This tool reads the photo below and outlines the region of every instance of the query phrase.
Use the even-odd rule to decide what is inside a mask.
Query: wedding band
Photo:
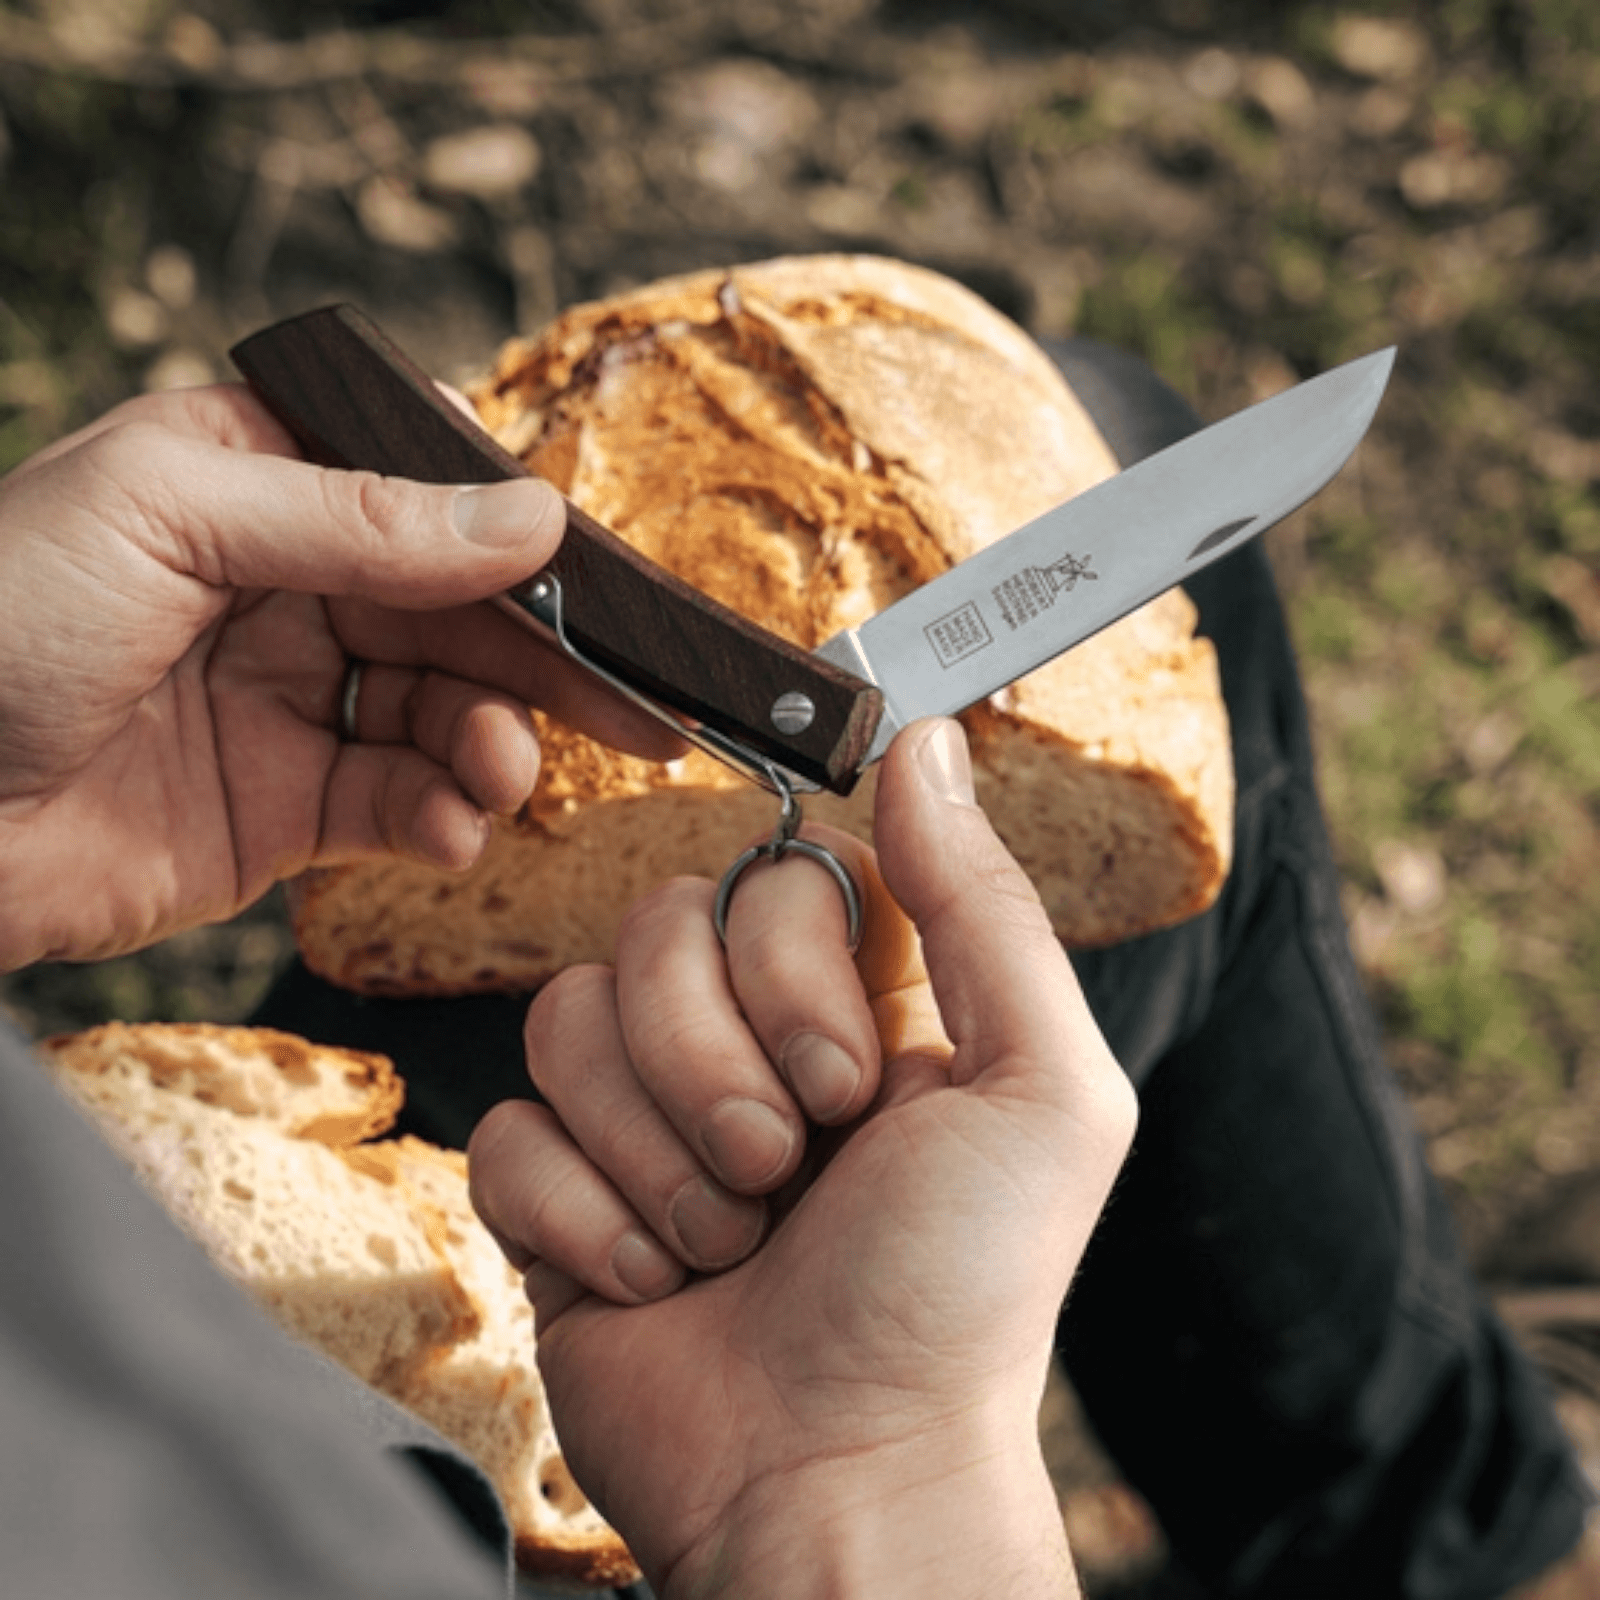
[[[789,854],[798,854],[824,867],[834,879],[844,899],[847,919],[847,946],[852,956],[860,946],[863,920],[861,896],[854,879],[842,862],[826,847],[806,839],[787,837],[749,848],[729,867],[718,887],[713,908],[713,922],[720,941],[725,945],[727,917],[733,894],[744,873],[760,859],[765,858],[777,863]]]
[[[340,697],[339,733],[342,740],[347,743],[358,742],[357,716],[359,699],[365,663],[358,659],[352,659],[347,668]]]

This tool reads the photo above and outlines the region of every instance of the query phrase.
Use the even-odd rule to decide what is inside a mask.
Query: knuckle
[[[399,855],[406,855],[412,835],[427,800],[434,776],[431,769],[415,761],[407,760],[391,763],[384,770],[371,795],[371,829],[389,852]]]
[[[618,942],[633,942],[652,937],[658,930],[676,923],[683,918],[703,912],[709,904],[711,886],[703,879],[679,876],[657,885],[633,903],[624,915],[620,924]]]
[[[639,1160],[643,1152],[659,1152],[662,1111],[652,1099],[644,1098],[617,1106],[595,1131],[590,1153],[603,1169],[620,1176],[637,1167],[636,1176],[644,1187],[658,1191],[677,1182],[676,1165],[664,1169],[659,1162]]]
[[[537,1023],[542,1032],[560,1035],[587,1024],[596,1011],[609,1006],[613,995],[615,979],[613,970],[605,965],[590,963],[567,968],[550,981],[537,995],[529,1010],[529,1027]]]
[[[114,470],[125,481],[136,476],[142,477],[151,455],[167,442],[166,430],[139,415],[127,416],[103,429],[86,447],[86,454],[109,470]]]
[[[720,994],[658,985],[649,1017],[647,1035],[635,1040],[643,1064],[645,1058],[657,1063],[681,1063],[685,1065],[708,1066],[719,1058],[718,1045],[723,1024],[727,1019],[719,1006]]]
[[[1108,1099],[1111,1103],[1107,1109],[1106,1116],[1108,1132],[1118,1150],[1125,1155],[1132,1145],[1140,1119],[1139,1099],[1132,1083],[1116,1065],[1109,1078]]]
[[[135,412],[99,433],[84,446],[84,455],[73,462],[79,503],[92,506],[98,521],[113,528],[133,547],[176,569],[213,585],[223,582],[223,568],[207,534],[206,519],[186,500],[181,486],[189,480],[192,470],[183,458],[193,450],[192,443],[147,417]]]
[[[516,1119],[516,1108],[512,1102],[503,1102],[494,1106],[478,1121],[469,1138],[467,1149],[470,1188],[475,1197],[492,1176],[500,1152],[508,1139],[513,1136],[512,1125]]]
[[[478,1122],[469,1139],[467,1149],[469,1196],[476,1211],[489,1226],[498,1225],[505,1210],[503,1203],[508,1177],[524,1164],[522,1158],[532,1137],[536,1137],[537,1121],[544,1113],[530,1102],[509,1100],[492,1107]]]
[[[136,416],[105,428],[84,446],[83,465],[95,474],[97,495],[109,491],[112,505],[121,502],[146,515],[159,514],[169,479],[161,464],[169,457],[175,441],[165,428]]]
[[[754,984],[764,990],[784,990],[799,973],[797,967],[808,974],[815,968],[809,958],[814,952],[798,950],[792,936],[786,938],[781,929],[768,924],[758,928],[753,935],[741,941],[738,948],[738,975],[741,988]]]
[[[322,492],[330,515],[342,526],[358,534],[363,540],[376,544],[389,542],[404,529],[413,497],[408,485],[376,473],[361,471],[326,471],[321,476]]]
[[[1091,1121],[1100,1137],[1101,1146],[1118,1166],[1132,1144],[1140,1116],[1138,1095],[1130,1079],[1112,1055],[1108,1046],[1101,1041],[1101,1058],[1093,1069],[1087,1087],[1080,1090],[1084,1116]]]
[[[523,1036],[529,1074],[538,1090],[547,1094],[565,1078],[563,1066],[581,1054],[582,1041],[592,1033],[595,1020],[614,1007],[615,975],[612,969],[595,963],[565,969],[540,990],[529,1007],[524,1023]]]
[[[509,1102],[488,1114],[474,1131],[468,1147],[469,1194],[475,1210],[490,1230],[538,1252],[539,1242],[551,1232],[551,1216],[561,1189],[560,1162],[528,1159],[538,1141],[541,1123],[550,1115],[529,1102]]]

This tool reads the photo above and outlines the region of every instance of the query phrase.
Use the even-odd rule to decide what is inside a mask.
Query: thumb
[[[526,577],[551,559],[565,527],[565,502],[552,486],[532,477],[478,486],[437,486],[369,473],[328,469],[284,457],[239,451],[159,430],[132,427],[101,435],[88,446],[114,458],[99,464],[135,503],[128,531],[165,565],[219,587],[274,588],[332,596],[357,595],[398,608],[437,608],[480,599]]]
[[[1136,1109],[1132,1089],[1103,1038],[1035,890],[975,802],[968,750],[960,725],[944,718],[913,723],[891,746],[880,779],[874,830],[883,879],[920,934],[931,984],[954,1052],[952,1079],[1071,1109],[1075,1117],[1089,1116],[1118,1164],[1132,1133]]]

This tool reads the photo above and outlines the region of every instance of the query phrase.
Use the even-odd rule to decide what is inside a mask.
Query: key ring
[[[713,922],[720,941],[726,946],[728,912],[735,889],[746,871],[763,857],[775,864],[794,853],[821,865],[832,875],[844,899],[847,917],[847,947],[853,955],[861,942],[863,917],[861,899],[855,880],[839,858],[827,847],[796,836],[803,817],[799,803],[781,774],[775,768],[771,774],[782,803],[780,818],[771,840],[747,849],[730,866],[719,883],[713,907]]]
[[[845,865],[825,846],[796,837],[803,818],[796,790],[814,791],[817,786],[784,770],[766,756],[715,730],[686,722],[579,651],[568,635],[564,623],[560,582],[552,575],[540,573],[525,584],[499,597],[503,608],[519,619],[531,619],[551,636],[566,655],[629,701],[710,755],[779,796],[782,808],[772,839],[745,851],[724,874],[715,897],[713,919],[720,941],[726,945],[726,918],[734,891],[745,872],[764,856],[775,863],[792,852],[815,862],[831,873],[844,898],[847,916],[848,948],[853,955],[860,944],[863,920],[860,890]]]

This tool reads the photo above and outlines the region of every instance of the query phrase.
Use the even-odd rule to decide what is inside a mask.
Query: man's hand
[[[665,736],[588,684],[505,616],[477,602],[539,569],[558,545],[565,521],[559,496],[533,479],[464,490],[319,469],[300,461],[289,437],[241,387],[223,387],[134,400],[0,480],[0,971],[44,959],[113,956],[197,922],[224,919],[303,867],[387,851],[464,869],[482,852],[490,813],[513,811],[532,792],[539,752],[526,706],[535,703],[605,739],[648,754],[672,754]],[[365,661],[354,743],[340,740],[341,688],[351,660]]]
[[[1075,1592],[1057,1508],[1037,1452],[1037,1410],[1059,1305],[1132,1135],[1134,1095],[1095,1027],[1037,898],[972,801],[964,747],[954,723],[921,723],[900,737],[884,765],[876,821],[882,877],[864,846],[827,834],[867,892],[865,944],[851,961],[837,886],[803,859],[749,873],[733,898],[726,957],[711,925],[709,883],[674,882],[635,907],[620,937],[616,969],[573,970],[540,994],[527,1022],[530,1071],[550,1106],[511,1102],[484,1119],[469,1149],[475,1203],[524,1274],[539,1319],[538,1354],[561,1437],[577,1476],[625,1536],[663,1596],[890,1594],[1057,1596]]]

